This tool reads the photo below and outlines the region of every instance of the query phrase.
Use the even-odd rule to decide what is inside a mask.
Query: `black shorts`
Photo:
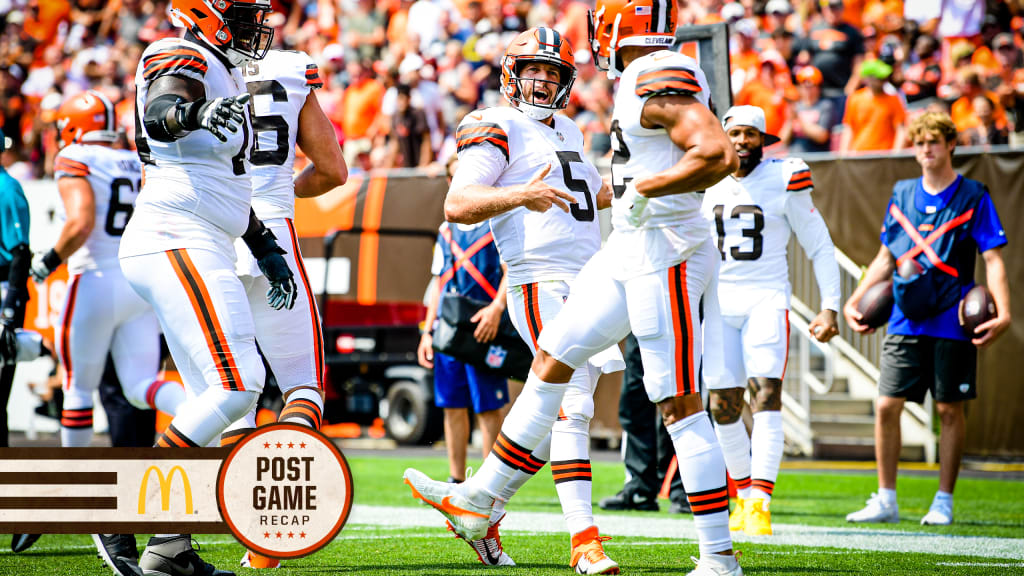
[[[927,391],[931,391],[935,402],[953,402],[977,398],[976,375],[977,349],[971,342],[925,336],[913,336],[889,334],[884,338],[881,358],[879,392],[881,396],[899,397],[921,404]]]

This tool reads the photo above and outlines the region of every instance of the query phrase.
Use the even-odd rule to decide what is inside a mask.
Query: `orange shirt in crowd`
[[[779,135],[788,115],[788,104],[783,95],[783,91],[770,88],[759,79],[755,78],[746,82],[736,97],[735,105],[751,105],[761,107],[765,113],[766,127],[767,134]]]
[[[849,151],[877,151],[893,149],[898,128],[903,124],[905,117],[905,110],[899,96],[891,94],[875,95],[870,88],[865,87],[858,90],[849,97],[846,106],[844,122],[852,132]]]
[[[34,62],[41,62],[43,51],[56,39],[60,24],[69,18],[71,10],[71,4],[65,0],[41,0],[30,4],[36,4],[38,13],[33,9],[26,10],[26,15],[23,25],[24,32],[39,43],[34,52]]]
[[[351,84],[344,92],[341,105],[342,111],[342,127],[346,140],[354,140],[367,137],[369,129],[375,121],[381,109],[381,101],[385,91],[383,85],[375,79],[368,79],[361,82]]]
[[[966,96],[962,96],[954,102],[951,108],[951,117],[958,131],[961,132],[978,125],[978,120],[973,111],[973,98]],[[989,91],[985,91],[985,95],[994,103],[993,116],[997,127],[1002,128],[1007,126],[1007,119],[1005,110],[1001,104],[999,96],[993,92]]]

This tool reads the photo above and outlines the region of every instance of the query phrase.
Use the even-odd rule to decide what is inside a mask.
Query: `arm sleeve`
[[[449,189],[457,189],[469,185],[476,185],[493,186],[501,175],[508,165],[506,158],[501,150],[494,146],[473,146],[459,152],[459,164]]]
[[[977,214],[974,218],[974,223],[971,234],[978,246],[979,253],[1007,244],[1008,240],[991,198],[986,191],[978,205]]]
[[[786,216],[801,245],[811,258],[820,294],[822,309],[840,311],[840,279],[838,266],[835,256],[835,249],[826,224],[814,205],[809,192],[789,193],[786,202]]]

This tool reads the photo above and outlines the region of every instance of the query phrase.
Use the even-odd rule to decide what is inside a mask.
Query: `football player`
[[[64,399],[61,422],[61,445],[67,447],[89,446],[93,432],[93,396],[98,388],[109,352],[127,399],[139,409],[158,409],[173,416],[185,395],[178,383],[157,380],[160,360],[159,323],[151,307],[129,286],[121,271],[117,255],[122,233],[131,216],[141,180],[141,165],[134,151],[116,149],[111,146],[117,139],[113,104],[102,94],[91,89],[65,101],[56,113],[59,151],[53,167],[66,218],[55,246],[34,256],[30,273],[41,284],[65,260],[70,277],[60,322],[55,331],[56,351],[64,371]]]
[[[512,107],[495,107],[474,112],[463,119],[456,134],[459,162],[445,205],[447,221],[470,225],[489,220],[499,253],[508,267],[507,280],[511,319],[522,337],[535,353],[544,326],[556,316],[568,296],[570,284],[602,242],[596,210],[610,206],[611,194],[593,165],[582,158],[583,136],[573,121],[555,112],[566,108],[576,75],[575,59],[568,41],[554,29],[543,27],[526,30],[511,41],[502,60],[501,91]],[[549,460],[571,539],[571,566],[580,574],[619,573],[618,565],[605,554],[592,511],[589,424],[594,412],[593,393],[601,371],[621,370],[625,366],[616,347],[573,372],[550,438],[529,451],[504,434],[499,435],[491,452],[514,471],[497,495],[485,539],[470,541],[484,564],[506,564],[497,529],[508,499]]]
[[[782,457],[784,437],[781,410],[782,382],[786,366],[790,329],[788,313],[791,290],[788,279],[787,248],[792,231],[813,261],[821,297],[821,311],[808,326],[811,336],[824,343],[836,335],[840,293],[838,264],[827,226],[811,200],[813,185],[809,166],[799,158],[763,159],[763,147],[778,141],[778,137],[765,133],[765,114],[756,106],[735,106],[724,115],[724,127],[741,161],[737,171],[706,190],[702,210],[721,257],[718,287],[719,318],[705,317],[708,354],[722,354],[723,363],[709,363],[705,375],[710,391],[711,411],[730,475],[738,488],[737,504],[729,519],[730,530],[743,530],[749,535],[771,535],[769,504]],[[745,388],[749,387],[754,424],[751,438],[741,418]],[[721,366],[725,370],[710,370],[711,366]]]
[[[268,303],[275,308],[292,308],[297,293],[292,273],[275,238],[255,216],[250,206],[251,186],[249,155],[253,142],[249,111],[249,97],[241,69],[248,61],[261,59],[269,48],[274,30],[262,22],[271,9],[269,0],[171,0],[170,13],[176,25],[186,28],[184,38],[158,40],[144,51],[136,75],[136,146],[145,171],[145,180],[120,247],[121,268],[134,289],[155,308],[169,348],[185,384],[188,398],[157,442],[158,446],[198,447],[210,445],[228,425],[246,415],[254,405],[265,381],[265,370],[256,346],[254,321],[244,287],[235,272],[234,239],[242,235],[269,284]],[[188,535],[153,536],[138,563],[144,573],[176,576],[230,574],[204,562],[192,548]],[[135,546],[123,546],[122,556],[130,555]]]
[[[543,440],[557,419],[560,404],[575,370],[585,365],[588,358],[634,332],[641,349],[649,398],[658,404],[678,456],[680,471],[693,509],[701,556],[694,574],[743,574],[732,552],[724,461],[710,421],[702,406],[696,373],[701,359],[701,333],[697,306],[703,294],[716,289],[717,256],[700,213],[700,201],[696,194],[736,169],[736,154],[709,107],[707,82],[694,59],[664,49],[674,41],[676,6],[668,0],[600,0],[591,19],[592,50],[598,65],[620,79],[613,111],[612,220],[615,228],[604,247],[582,268],[562,309],[538,337],[538,352],[525,388],[507,416],[501,432],[506,445],[528,454]],[[457,487],[433,481],[411,468],[405,476],[424,499],[433,503],[467,539],[484,535],[493,503],[517,469],[495,449],[475,476]]]
[[[253,193],[252,207],[256,215],[277,238],[282,238],[288,252],[285,257],[298,285],[294,309],[278,311],[269,305],[265,296],[271,286],[244,241],[236,240],[236,270],[245,288],[252,311],[257,342],[286,400],[278,419],[319,429],[322,420],[325,365],[319,312],[303,263],[293,222],[295,197],[315,197],[343,184],[347,178],[347,168],[331,124],[319,105],[314,89],[322,87],[318,67],[306,53],[271,49],[261,61],[249,61],[244,70],[247,88],[252,97],[254,135],[256,147],[251,156]],[[255,408],[243,419],[233,424],[221,435],[221,446],[233,445],[256,427]],[[262,568],[276,567],[280,562],[248,550],[241,563],[243,567]],[[310,160],[310,164],[293,180],[296,142]]]

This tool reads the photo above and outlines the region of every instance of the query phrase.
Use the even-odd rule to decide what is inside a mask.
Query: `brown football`
[[[890,318],[894,304],[893,287],[893,281],[889,279],[871,286],[864,294],[860,300],[857,307],[862,316],[860,323],[872,328],[877,328],[886,324]]]
[[[899,265],[897,272],[902,278],[907,279],[922,273],[923,269],[922,265],[914,259],[907,259]]]
[[[984,333],[975,334],[976,327],[997,316],[997,309],[994,301],[988,289],[982,285],[976,285],[962,299],[959,306],[959,313],[960,323],[966,335],[971,338],[981,337]]]

